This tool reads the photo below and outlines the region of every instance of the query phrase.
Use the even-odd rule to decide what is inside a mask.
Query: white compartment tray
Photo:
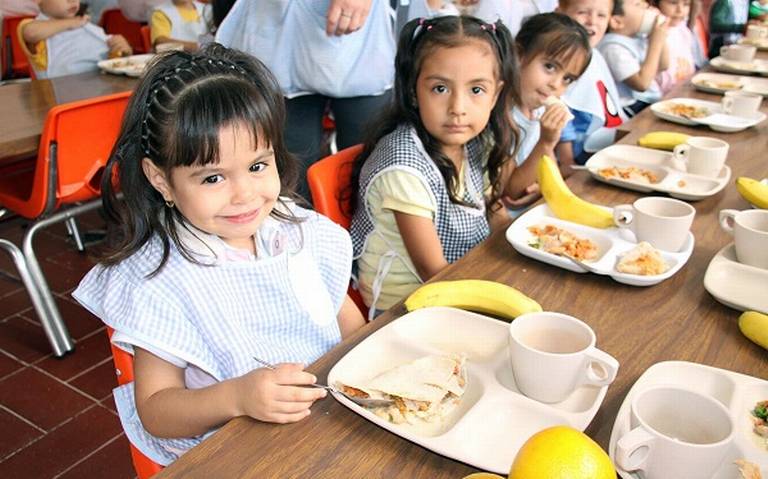
[[[747,265],[737,262],[734,243],[730,243],[719,251],[713,258],[707,268],[704,279],[704,287],[715,299],[729,307],[742,311],[753,310],[768,314],[768,270]]]
[[[148,63],[156,55],[152,54],[141,54],[99,61],[97,64],[102,71],[109,73],[137,77],[141,76]]]
[[[737,429],[734,445],[719,469],[713,472],[713,479],[735,479],[741,477],[733,461],[737,459],[745,459],[760,466],[762,477],[768,477],[768,451],[765,440],[761,441],[752,431],[752,424],[750,412],[758,401],[768,399],[768,381],[722,369],[685,361],[667,361],[654,364],[639,377],[626,396],[618,412],[612,431],[609,443],[609,456],[614,459],[616,444],[621,436],[629,431],[631,404],[632,400],[640,391],[656,385],[672,385],[685,388],[712,397],[720,402],[730,411]],[[625,471],[617,467],[618,475],[624,479],[641,479],[639,475]]]
[[[659,275],[644,276],[622,273],[615,269],[620,255],[637,246],[631,232],[614,227],[605,229],[595,228],[557,219],[545,203],[527,211],[511,224],[506,233],[506,238],[519,253],[549,264],[579,273],[586,273],[584,269],[567,258],[543,251],[528,244],[535,237],[528,231],[528,227],[536,225],[543,226],[548,224],[565,229],[580,237],[590,239],[598,245],[598,260],[587,262],[593,268],[621,283],[636,286],[648,286],[656,284],[669,278],[682,268],[689,258],[693,250],[694,242],[693,234],[689,232],[688,238],[681,252],[659,251],[669,267],[667,271]]]
[[[727,91],[734,90],[739,90],[768,96],[768,78],[760,78],[754,77],[733,75],[718,73],[703,72],[697,74],[692,77],[691,82],[696,89],[710,93],[723,94]]]
[[[710,65],[717,70],[729,73],[755,74],[768,75],[768,60],[755,59],[749,62],[732,61],[719,56],[711,60],[710,61]]]
[[[518,450],[529,437],[540,430],[555,425],[568,425],[582,431],[588,426],[603,401],[608,386],[600,387],[585,386],[577,389],[565,401],[555,404],[544,404],[522,395],[517,389],[508,360],[507,345],[508,323],[477,314],[453,308],[436,307],[422,309],[409,313],[376,331],[341,358],[328,374],[328,383],[347,382],[360,384],[382,372],[427,355],[458,353],[467,353],[467,387],[460,404],[442,423],[427,425],[394,424],[335,393],[334,398],[353,411],[381,427],[437,453],[482,469],[506,475]]]
[[[651,111],[658,117],[671,122],[692,126],[705,125],[715,131],[724,132],[737,132],[756,125],[760,123],[766,119],[766,115],[759,111],[749,116],[741,116],[731,115],[724,112],[720,103],[690,98],[681,97],[661,101],[654,103],[650,106]],[[675,114],[670,109],[675,104],[681,104],[706,109],[708,115],[700,117],[687,117]]]
[[[679,199],[688,200],[698,200],[706,198],[719,192],[729,183],[731,176],[731,170],[729,166],[725,165],[718,176],[714,178],[691,174],[674,168],[672,161],[672,153],[668,152],[631,145],[612,145],[594,154],[585,165],[594,178],[603,182],[641,192],[662,192]],[[607,178],[598,173],[599,169],[616,166],[625,168],[633,166],[653,172],[659,180],[657,183],[644,183],[615,177]]]

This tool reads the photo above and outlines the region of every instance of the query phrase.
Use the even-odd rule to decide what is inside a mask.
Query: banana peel
[[[642,147],[671,151],[678,145],[686,142],[691,136],[683,133],[664,131],[655,131],[644,135],[638,139],[638,145]]]
[[[612,212],[604,207],[586,201],[576,196],[569,188],[563,178],[555,161],[545,154],[538,163],[538,182],[543,196],[549,208],[557,218],[597,228],[607,228],[615,226]]]
[[[739,177],[736,181],[737,190],[745,200],[758,208],[768,209],[768,184],[759,181],[748,177]]]
[[[746,337],[755,343],[768,350],[768,315],[754,311],[748,311],[741,314],[739,318],[739,328]]]
[[[541,312],[542,308],[537,302],[511,286],[493,281],[472,279],[465,280],[441,281],[425,284],[412,293],[405,301],[405,307],[409,312],[422,308],[440,306],[453,307],[491,315],[512,320],[519,315],[531,312]]]

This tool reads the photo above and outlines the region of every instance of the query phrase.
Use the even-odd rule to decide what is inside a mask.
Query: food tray
[[[725,114],[720,103],[690,98],[674,98],[657,102],[650,106],[653,113],[660,118],[672,122],[690,126],[707,125],[713,130],[721,132],[737,132],[756,125],[765,120],[767,115],[759,111],[750,116],[740,116]],[[669,108],[675,104],[682,104],[707,109],[709,114],[705,116],[694,118],[681,116],[671,112]]]
[[[725,165],[718,176],[714,178],[692,174],[674,168],[672,161],[672,153],[664,151],[629,145],[621,145],[609,146],[593,155],[585,165],[594,178],[603,182],[641,192],[650,192],[654,191],[666,193],[675,198],[694,201],[706,198],[719,192],[729,183],[731,176],[731,170],[729,166]],[[626,168],[634,166],[653,172],[659,179],[658,183],[644,183],[627,179],[613,177],[607,178],[597,173],[600,169],[613,166]]]
[[[736,430],[734,446],[725,459],[719,470],[713,472],[713,479],[733,479],[741,477],[733,461],[742,458],[760,466],[762,477],[768,477],[768,449],[763,445],[759,444],[758,439],[752,432],[752,423],[750,417],[750,411],[758,401],[768,399],[768,381],[722,369],[685,361],[667,361],[654,364],[641,375],[627,394],[618,412],[609,443],[609,455],[614,460],[616,444],[621,436],[629,431],[632,400],[640,391],[656,385],[672,385],[685,388],[714,398],[723,404],[730,412],[734,420]],[[639,475],[622,470],[617,465],[617,472],[622,479],[642,479]]]
[[[713,258],[707,268],[704,279],[704,287],[715,299],[729,307],[742,311],[752,310],[768,314],[768,287],[768,270],[740,263],[737,261],[734,243],[730,243],[719,251]]]
[[[138,77],[142,74],[147,64],[154,56],[154,54],[141,54],[99,61],[97,66],[102,70],[108,73]]]
[[[420,426],[392,423],[334,392],[335,399],[356,413],[387,430],[437,453],[484,470],[507,474],[518,450],[529,437],[542,429],[556,425],[568,425],[582,431],[588,426],[603,401],[607,387],[584,386],[577,389],[565,401],[554,404],[545,404],[526,397],[518,391],[508,361],[508,323],[477,314],[453,308],[436,307],[416,310],[388,324],[365,339],[342,358],[329,372],[328,384],[340,382],[361,383],[384,371],[427,355],[459,353],[466,354],[467,387],[460,404],[442,423]]]
[[[729,60],[719,56],[711,60],[710,61],[710,65],[717,70],[728,73],[751,74],[768,76],[768,60],[754,59],[749,62],[744,62]]]
[[[715,73],[704,72],[696,74],[692,77],[691,82],[696,89],[710,93],[723,94],[727,91],[734,90],[739,90],[768,96],[768,78],[763,78]]]
[[[645,276],[622,273],[615,269],[619,256],[637,245],[631,232],[615,227],[604,229],[595,228],[558,219],[554,215],[545,203],[529,210],[512,223],[506,232],[506,238],[519,253],[537,260],[578,273],[586,273],[584,269],[567,258],[532,247],[529,243],[534,237],[527,228],[534,225],[544,226],[549,224],[565,229],[582,238],[590,239],[598,245],[598,260],[586,262],[600,273],[609,276],[618,282],[635,286],[650,286],[666,280],[680,270],[690,257],[694,244],[693,234],[689,232],[688,237],[681,252],[674,253],[660,250],[660,254],[670,268],[662,274]]]
[[[751,45],[756,46],[758,50],[768,50],[768,38],[747,38],[745,37],[738,40],[738,44]]]

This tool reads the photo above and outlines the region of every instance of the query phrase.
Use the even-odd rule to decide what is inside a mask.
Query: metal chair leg
[[[23,240],[22,250],[32,279],[41,298],[47,314],[41,316],[41,321],[54,351],[54,355],[61,356],[75,349],[72,340],[56,306],[54,299],[35,254],[33,247],[33,238],[37,231],[52,224],[63,221],[99,207],[101,203],[100,199],[62,211],[61,211],[35,223],[28,230]]]
[[[72,237],[75,242],[78,251],[82,253],[85,249],[78,227],[76,218],[72,217],[66,219],[66,223],[68,232]]]

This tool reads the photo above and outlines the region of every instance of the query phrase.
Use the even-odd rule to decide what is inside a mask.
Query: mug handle
[[[722,99],[722,105],[723,111],[727,114],[731,114],[733,107],[733,98],[726,96],[725,95]]]
[[[671,158],[670,159],[671,163],[674,168],[685,172],[688,168],[688,162],[691,148],[690,145],[683,143],[685,144],[679,144],[674,147]]]
[[[719,51],[720,56],[725,56],[728,50],[728,46],[722,46]]]
[[[584,379],[583,384],[598,386],[603,386],[611,384],[615,379],[619,367],[619,363],[614,357],[603,351],[593,347],[586,352],[586,375]],[[597,364],[604,371],[604,375],[597,375],[593,369],[593,364]]]
[[[733,226],[736,214],[739,213],[739,210],[731,209],[724,209],[719,212],[719,222],[722,229],[733,236],[734,230]]]
[[[616,444],[616,464],[625,471],[635,471],[643,468],[650,456],[655,438],[642,427],[637,427],[621,437]],[[640,450],[645,448],[645,454]]]
[[[632,205],[619,205],[614,207],[613,212],[613,216],[614,222],[618,228],[631,228],[631,224],[634,219],[634,209]]]

